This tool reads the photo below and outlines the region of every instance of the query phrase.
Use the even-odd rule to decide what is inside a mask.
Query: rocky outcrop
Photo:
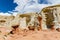
[[[55,29],[60,28],[60,5],[56,5],[54,6],[50,6],[42,9],[41,13],[40,13],[42,16],[43,27],[47,26],[47,28],[51,28]]]
[[[1,18],[0,23],[0,27],[5,27],[9,29],[10,30],[18,28],[22,30],[26,29],[27,30],[37,30],[41,29],[41,19],[42,21],[41,15],[40,15],[36,13],[27,13],[23,14],[17,14],[16,16],[10,15],[12,16],[0,16],[0,20]],[[17,25],[18,25],[18,26],[17,27]]]
[[[14,29],[18,28],[22,30],[26,30],[24,29],[29,30],[41,30],[54,29],[59,29],[60,27],[60,5],[55,5],[57,6],[51,6],[41,9],[43,10],[39,13],[34,13],[36,12],[31,13],[17,14],[15,17],[14,15],[8,16],[0,16],[0,27],[5,27],[11,30]],[[17,25],[18,25],[18,26],[17,27]]]

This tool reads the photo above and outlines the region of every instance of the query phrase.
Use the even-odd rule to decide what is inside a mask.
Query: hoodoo
[[[43,21],[42,26],[45,27],[45,25],[48,29],[52,29],[50,28],[55,29],[60,28],[60,5],[56,5],[54,6],[50,6],[42,9],[41,13],[42,17],[42,23]]]

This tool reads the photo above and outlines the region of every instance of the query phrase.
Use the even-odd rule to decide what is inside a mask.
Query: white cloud
[[[53,5],[60,4],[60,0],[45,0],[45,1],[47,1],[48,4],[40,4],[38,3],[38,0],[14,0],[14,2],[18,4],[18,6],[15,8],[15,11],[18,11],[18,12],[23,13],[23,12],[39,12],[42,8]],[[44,1],[44,0],[43,1]]]
[[[10,11],[6,13],[0,12],[0,15],[7,16],[11,16],[12,15],[16,16],[19,12],[14,12]]]
[[[28,0],[23,1],[25,0],[16,0],[13,2],[15,2],[19,5],[15,8],[16,10],[17,11],[22,12],[24,10],[22,10],[26,4],[27,4]]]
[[[0,15],[9,16],[12,14],[0,12]]]
[[[14,2],[18,4],[18,5],[15,9],[15,11],[17,11],[21,13],[26,12],[38,12],[44,7],[49,6],[46,4],[40,4],[39,5],[38,0],[15,0]]]
[[[0,15],[12,15],[8,13],[13,13],[13,14],[15,17],[17,13],[21,13],[30,12],[40,12],[42,8],[53,5],[60,4],[60,0],[42,0],[47,2],[47,4],[41,3],[43,4],[39,4],[38,1],[39,0],[15,0],[13,1],[19,5],[15,8],[16,9],[12,11],[19,11],[17,12],[13,12],[5,13],[1,12]]]
[[[27,7],[27,5],[24,9],[24,12],[39,12],[45,7],[49,6],[51,5],[41,4],[33,4],[35,5],[31,5]]]

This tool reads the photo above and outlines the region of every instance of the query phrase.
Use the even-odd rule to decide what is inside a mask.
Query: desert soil
[[[17,32],[13,34],[8,34],[7,36],[8,31],[7,30],[9,29],[4,28],[0,28],[0,40],[60,40],[60,32],[54,30],[52,31],[30,31],[32,30],[26,31],[17,31]]]

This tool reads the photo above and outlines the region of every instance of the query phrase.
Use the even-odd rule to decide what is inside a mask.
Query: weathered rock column
[[[19,25],[20,29],[24,30],[24,29],[28,30],[26,22],[26,17],[24,17],[20,19],[20,27]]]
[[[54,24],[54,28],[56,29],[56,28],[58,21],[57,23],[57,18],[56,7],[53,11],[54,21],[53,20]]]
[[[57,20],[58,18],[57,22],[58,20],[58,24],[57,28],[60,28],[60,7],[58,7],[57,10]]]
[[[42,30],[47,30],[46,21],[45,13],[41,12],[42,19],[42,23],[41,21],[42,25],[40,26],[42,26]]]
[[[59,24],[60,24],[60,7],[58,7],[57,10],[57,16]]]
[[[60,23],[59,25],[60,21],[60,16],[59,18],[60,14],[59,16],[60,12],[59,14],[60,9],[59,8],[55,8],[53,12],[54,20],[54,27],[55,29],[60,28]]]

